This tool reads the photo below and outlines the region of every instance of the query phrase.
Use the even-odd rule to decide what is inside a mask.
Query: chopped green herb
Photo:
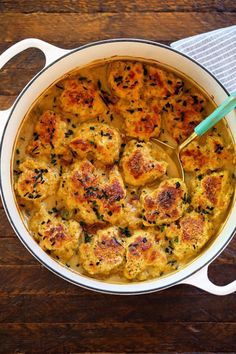
[[[136,111],[133,109],[127,109],[127,113],[128,112],[132,114]]]
[[[92,235],[89,234],[85,232],[84,235],[84,242],[86,243],[90,243],[92,239]]]
[[[179,182],[175,182],[177,183],[175,184],[177,189],[181,187],[179,186],[181,186]]]
[[[121,83],[123,79],[123,76],[118,76],[114,78],[114,81],[117,83]]]
[[[119,229],[121,233],[121,235],[127,237],[131,237],[132,236],[130,231],[129,231],[128,227],[123,228],[119,227]]]
[[[165,228],[166,225],[164,224],[159,227],[160,232],[163,232]]]
[[[172,266],[176,263],[178,262],[175,260],[170,260],[166,263]]]
[[[215,153],[220,154],[221,152],[224,148],[221,144],[216,144]]]
[[[50,214],[50,215],[54,213],[56,214],[60,211],[55,207],[54,207],[50,210],[48,210],[48,214]]]
[[[73,133],[73,130],[69,129],[65,134],[66,139],[67,138],[72,135],[73,135],[74,131]]]
[[[23,171],[13,170],[13,172],[15,175],[19,175],[23,173],[21,172]]]
[[[57,161],[56,156],[57,158],[56,154],[51,154],[51,164],[55,166],[57,163]]]
[[[196,210],[198,213],[207,215],[212,213],[210,212],[212,211],[209,211],[200,207],[199,205]]]
[[[184,204],[186,204],[191,202],[191,196],[186,193],[185,193],[183,198],[182,199]]]
[[[170,254],[174,253],[173,252],[173,250],[170,246],[165,248],[165,253]]]
[[[39,138],[39,134],[36,132],[33,133],[34,141],[37,141]]]
[[[97,82],[99,90],[101,90],[102,84],[101,86],[101,81],[99,79]]]

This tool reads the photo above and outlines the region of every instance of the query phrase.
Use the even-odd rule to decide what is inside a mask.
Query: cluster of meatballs
[[[159,136],[165,128],[178,144],[191,134],[194,128],[204,118],[205,99],[201,94],[186,88],[184,81],[173,74],[151,65],[130,61],[116,61],[107,64],[106,89],[103,88],[101,82],[89,77],[82,77],[79,72],[63,80],[58,87],[57,108],[43,111],[35,124],[33,135],[27,145],[24,160],[19,162],[15,187],[19,204],[24,208],[30,210],[29,227],[41,247],[55,258],[68,265],[71,259],[76,255],[79,259],[79,264],[86,273],[92,276],[105,278],[116,273],[130,280],[145,280],[178,268],[179,264],[197,254],[212,235],[214,219],[223,214],[228,207],[232,193],[229,173],[224,168],[232,158],[232,153],[224,144],[222,137],[212,131],[203,145],[194,141],[183,152],[181,158],[185,171],[193,176],[192,181],[188,187],[180,178],[169,178],[167,174],[168,165],[154,148],[151,138]],[[115,119],[122,123],[116,127]]]

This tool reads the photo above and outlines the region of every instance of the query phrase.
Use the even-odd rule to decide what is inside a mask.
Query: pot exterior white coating
[[[10,109],[0,112],[0,137],[1,141],[0,160],[0,186],[3,205],[9,220],[13,228],[21,241],[32,254],[37,259],[46,267],[57,275],[74,284],[93,290],[106,293],[134,295],[158,291],[179,284],[190,284],[216,295],[225,295],[236,291],[236,280],[225,286],[214,285],[208,278],[208,266],[225,248],[235,233],[236,219],[236,204],[234,203],[226,223],[219,235],[208,249],[190,264],[177,272],[164,277],[137,283],[119,284],[113,284],[87,277],[76,273],[58,263],[43,251],[28,232],[20,217],[15,201],[11,180],[11,159],[15,138],[23,118],[32,104],[43,91],[64,74],[78,67],[94,61],[115,56],[125,56],[140,57],[146,59],[153,59],[170,66],[190,77],[210,94],[214,97],[216,104],[220,104],[228,95],[227,91],[222,86],[209,72],[194,61],[186,56],[166,46],[150,41],[135,39],[118,39],[96,42],[71,50],[59,48],[41,40],[30,38],[17,43],[5,51],[0,57],[0,69],[14,56],[28,48],[38,48],[44,53],[46,61],[45,67],[34,77],[22,91]],[[227,121],[234,138],[236,141],[236,112],[234,111],[227,116]]]

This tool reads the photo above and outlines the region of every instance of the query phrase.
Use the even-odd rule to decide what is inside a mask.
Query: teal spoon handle
[[[229,96],[229,97],[224,100],[222,104],[198,125],[194,128],[195,133],[199,136],[201,136],[205,133],[211,128],[225,116],[235,108],[236,108],[236,91]]]

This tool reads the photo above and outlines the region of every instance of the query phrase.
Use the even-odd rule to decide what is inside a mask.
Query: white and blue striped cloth
[[[226,28],[220,29],[191,37],[174,42],[170,46],[191,57],[207,68],[211,72],[215,75],[217,79],[221,82],[230,93],[236,92],[236,26],[232,26]]]

